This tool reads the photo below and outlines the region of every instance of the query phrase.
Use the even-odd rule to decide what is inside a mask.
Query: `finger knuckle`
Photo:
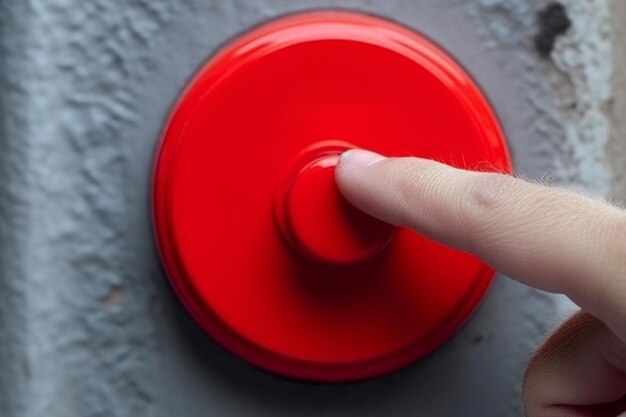
[[[469,176],[466,191],[459,201],[461,207],[458,211],[461,222],[471,235],[470,244],[477,239],[489,239],[493,234],[497,234],[497,230],[502,227],[507,214],[510,210],[513,178],[506,175],[494,173],[476,173]]]

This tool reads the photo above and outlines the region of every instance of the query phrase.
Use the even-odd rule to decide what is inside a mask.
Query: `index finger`
[[[351,150],[343,154],[336,170],[336,180],[342,194],[353,204],[371,215],[394,224],[409,227],[444,244],[476,254],[485,262],[501,272],[531,286],[553,292],[564,293],[585,310],[604,321],[621,340],[626,342],[626,225],[626,216],[622,211],[602,202],[560,190],[526,182],[507,175],[460,170],[434,161],[415,158],[385,158],[369,151]]]

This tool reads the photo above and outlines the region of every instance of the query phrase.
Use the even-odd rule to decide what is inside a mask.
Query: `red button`
[[[472,80],[455,61],[422,36],[393,22],[367,15],[332,11],[300,14],[272,21],[234,40],[206,63],[181,97],[167,125],[156,164],[153,198],[156,238],[166,272],[182,302],[203,329],[230,351],[262,368],[288,376],[321,381],[344,381],[371,377],[397,369],[428,354],[452,335],[475,308],[490,284],[494,272],[474,257],[443,246],[411,231],[383,223],[351,207],[338,192],[333,173],[340,152],[351,147],[365,148],[390,156],[414,155],[439,160],[461,168],[510,172],[511,165],[503,133],[483,94]]]
[[[365,260],[379,252],[390,240],[395,228],[364,213],[348,203],[340,194],[334,180],[334,170],[341,153],[353,146],[337,141],[323,141],[308,148],[294,164],[287,176],[284,188],[279,188],[276,203],[276,215],[283,234],[296,250],[318,261],[336,263],[352,263]]]

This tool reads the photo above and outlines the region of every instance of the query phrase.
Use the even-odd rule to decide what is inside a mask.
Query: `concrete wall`
[[[624,31],[617,16],[625,16],[624,2],[604,0],[563,0],[565,16],[572,26],[562,35],[563,16],[542,13],[548,2],[528,0],[334,0],[88,0],[3,0],[0,11],[0,415],[20,417],[51,416],[239,416],[326,415],[516,416],[520,414],[520,383],[526,360],[539,341],[572,307],[562,298],[535,291],[500,276],[474,318],[444,347],[420,363],[392,375],[364,383],[330,386],[289,381],[257,371],[225,352],[197,330],[179,306],[167,286],[157,258],[151,233],[148,194],[153,154],[168,110],[193,72],[226,39],[263,20],[291,11],[329,6],[371,11],[396,19],[427,34],[451,52],[473,74],[491,99],[508,135],[518,173],[581,188],[609,198],[618,188],[626,192],[624,129],[624,76],[613,72],[624,59]]]

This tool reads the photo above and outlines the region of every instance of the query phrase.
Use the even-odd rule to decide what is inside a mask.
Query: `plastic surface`
[[[200,70],[174,109],[163,138],[156,165],[153,198],[156,237],[166,272],[178,296],[202,328],[227,349],[261,368],[292,377],[322,381],[345,381],[371,377],[392,371],[426,355],[452,335],[475,308],[491,282],[494,272],[474,257],[442,246],[406,229],[398,229],[363,214],[343,200],[333,182],[333,168],[340,152],[349,147],[362,147],[393,156],[413,155],[436,159],[463,168],[510,172],[511,165],[503,134],[488,103],[470,77],[449,56],[419,34],[384,19],[353,13],[329,11],[292,15],[258,27],[229,43]]]
[[[390,241],[395,227],[369,216],[348,203],[340,194],[334,180],[334,169],[342,152],[352,147],[350,144],[335,140],[319,142],[307,148],[293,164],[293,169],[288,171],[282,186],[277,189],[275,205],[277,221],[285,237],[292,246],[301,253],[319,261],[341,264],[347,264],[362,261],[376,254]]]

